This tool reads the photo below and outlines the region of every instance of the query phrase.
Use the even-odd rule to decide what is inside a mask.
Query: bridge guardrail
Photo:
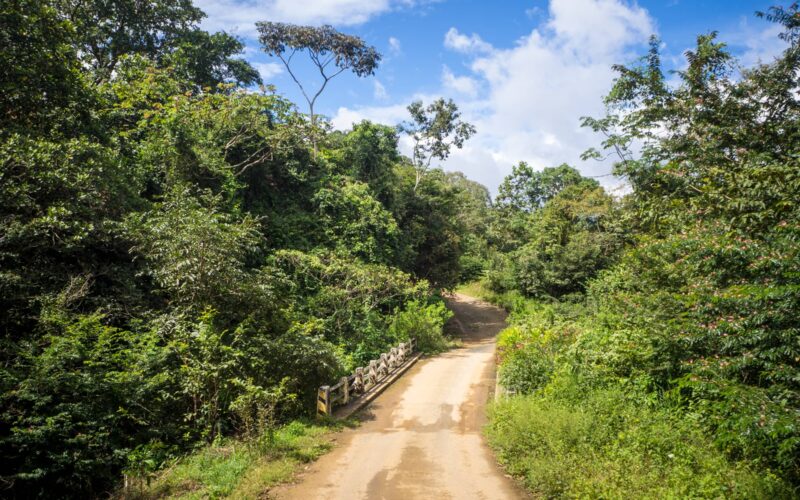
[[[358,396],[365,393],[386,379],[409,359],[414,352],[415,340],[411,339],[407,342],[401,343],[386,353],[382,353],[378,360],[371,360],[366,367],[358,367],[353,374],[341,378],[338,383],[331,386],[323,386],[318,389],[317,404],[317,414],[322,415],[332,415],[335,407],[346,405]]]

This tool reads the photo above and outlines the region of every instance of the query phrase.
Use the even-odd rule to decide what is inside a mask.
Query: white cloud
[[[550,19],[546,25],[552,31],[562,48],[573,51],[576,55],[591,59],[613,56],[629,45],[645,39],[655,32],[654,25],[646,10],[636,5],[618,0],[553,0],[550,4]]]
[[[515,47],[495,50],[472,60],[472,70],[486,82],[488,93],[479,98],[485,101],[485,112],[472,117],[479,131],[472,145],[492,151],[497,160],[506,162],[505,171],[510,171],[511,164],[524,160],[540,168],[567,162],[578,166],[585,175],[604,175],[612,168],[609,163],[581,162],[578,157],[586,148],[597,145],[600,139],[590,131],[580,127],[580,117],[603,115],[602,97],[609,91],[614,75],[610,65],[629,60],[633,48],[644,44],[654,29],[653,23],[645,10],[621,0],[551,0],[548,18],[543,25],[518,41]],[[611,177],[598,179],[608,186],[619,182]],[[449,164],[458,169],[457,156]],[[499,179],[488,186],[495,189]]]
[[[356,109],[351,109],[344,107],[338,108],[337,112],[331,120],[332,125],[337,129],[344,130],[351,128],[353,124],[366,119],[379,123],[390,125],[396,125],[408,118],[408,114],[405,103],[386,106],[364,107]]]
[[[477,133],[461,150],[456,150],[444,165],[447,169],[460,170],[494,191],[514,164],[524,160],[538,168],[567,162],[576,166],[586,175],[601,176],[611,171],[611,162],[580,161],[580,154],[590,147],[597,146],[602,139],[580,125],[580,116],[603,116],[602,98],[610,89],[614,76],[610,65],[629,61],[645,50],[648,37],[655,31],[654,22],[645,10],[627,0],[551,0],[541,25],[509,47],[493,47],[476,34],[467,36],[452,27],[445,37],[445,46],[464,54],[470,71],[469,75],[455,76],[448,68],[442,75],[443,90],[465,90],[458,102],[465,119],[476,125]],[[334,121],[334,126],[349,125],[354,117],[368,117],[376,121],[393,124],[405,118],[404,105],[354,109],[340,108]],[[607,187],[619,186],[620,180],[613,177],[599,177],[599,181]]]
[[[374,87],[373,91],[375,99],[384,100],[388,98],[388,94],[383,84],[378,80],[376,79],[373,81]]]
[[[390,37],[388,40],[390,53],[393,55],[398,55],[402,53],[402,48],[400,40],[395,37]]]
[[[733,33],[722,33],[719,37],[734,47],[742,49],[739,59],[743,67],[750,67],[760,63],[770,63],[787,48],[788,44],[777,36],[785,30],[778,24],[770,24],[757,28],[751,25],[746,18],[743,18],[737,31]]]
[[[493,49],[490,44],[481,39],[480,35],[474,34],[468,36],[461,33],[454,27],[451,27],[445,35],[444,45],[448,48],[463,53],[478,53],[489,52]]]
[[[343,26],[350,26],[362,24],[372,18],[396,8],[410,8],[427,2],[423,0],[196,0],[195,4],[203,10],[207,15],[202,24],[205,29],[213,31],[224,30],[248,37],[256,36],[255,22],[264,20],[316,25],[327,24]]]
[[[445,89],[454,91],[472,98],[476,97],[478,93],[478,82],[473,78],[466,76],[455,76],[448,66],[443,66],[442,77],[442,83]]]
[[[267,63],[252,63],[255,68],[259,73],[262,79],[266,84],[269,80],[283,72],[283,68],[280,64],[272,62]]]

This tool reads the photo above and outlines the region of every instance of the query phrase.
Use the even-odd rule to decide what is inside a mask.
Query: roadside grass
[[[520,308],[521,304],[532,301],[523,297],[519,292],[513,291],[502,293],[497,293],[492,291],[481,281],[476,281],[464,284],[454,290],[458,293],[491,303],[510,312]]]
[[[141,499],[170,498],[181,499],[251,499],[264,498],[269,488],[290,481],[304,465],[315,460],[334,447],[334,435],[346,426],[356,426],[355,420],[341,421],[294,421],[276,430],[270,440],[268,436],[247,440],[230,438],[207,446],[189,455],[178,459],[147,481],[141,480],[116,494],[115,498],[132,500]]]
[[[719,451],[696,423],[661,407],[635,400],[622,388],[589,389],[568,376],[540,394],[509,397],[494,404],[490,410],[490,422],[486,429],[490,444],[502,465],[537,498],[721,498],[762,499],[794,498],[791,489],[770,471],[731,461]]]
[[[461,294],[480,299],[485,299],[489,292],[480,281],[475,281],[467,283],[461,285],[455,289],[456,292]]]
[[[768,499],[798,498],[790,485],[763,464],[726,453],[715,445],[713,437],[693,412],[665,394],[651,390],[647,379],[636,377],[636,363],[627,378],[616,376],[607,366],[619,358],[607,343],[598,348],[590,340],[596,326],[584,303],[537,301],[515,293],[493,294],[477,284],[470,284],[463,292],[505,307],[509,312],[509,327],[499,334],[498,342],[500,383],[515,394],[491,404],[485,432],[499,462],[536,498],[717,498]]]

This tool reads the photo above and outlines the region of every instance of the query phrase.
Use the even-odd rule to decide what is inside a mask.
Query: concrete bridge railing
[[[331,386],[323,386],[318,389],[317,406],[317,414],[322,415],[332,415],[335,408],[347,405],[386,380],[399,369],[412,360],[415,349],[415,342],[412,338],[409,342],[401,343],[387,352],[380,355],[378,359],[370,361],[366,367],[358,367],[353,374],[341,378],[338,383]]]

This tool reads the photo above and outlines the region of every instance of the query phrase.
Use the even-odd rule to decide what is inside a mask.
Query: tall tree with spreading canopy
[[[368,45],[359,37],[342,33],[327,25],[321,27],[301,26],[285,23],[264,21],[256,23],[260,35],[259,39],[265,52],[281,60],[289,74],[300,89],[309,106],[309,113],[312,129],[312,141],[316,155],[318,142],[316,133],[317,117],[315,110],[316,101],[333,78],[348,70],[360,77],[373,75],[381,59],[381,54],[373,47]],[[292,67],[291,62],[296,53],[306,51],[310,59],[321,75],[322,82],[316,91],[309,90],[300,81]]]
[[[415,191],[434,158],[442,161],[449,157],[453,145],[460,149],[463,145],[476,131],[474,126],[460,119],[461,115],[456,104],[450,99],[439,98],[426,107],[420,100],[412,102],[407,108],[411,116],[411,120],[400,125],[400,131],[405,133],[411,137],[414,143],[412,159],[416,172]]]
[[[54,4],[61,16],[74,26],[71,37],[83,63],[90,68],[95,82],[109,81],[115,73],[121,60],[127,55],[136,54],[144,56],[161,66],[178,66],[199,85],[212,87],[221,82],[231,80],[244,86],[261,82],[258,72],[242,58],[234,57],[242,52],[243,44],[236,38],[224,32],[209,34],[197,26],[206,15],[189,0],[156,0],[144,2],[139,0],[54,0]]]

